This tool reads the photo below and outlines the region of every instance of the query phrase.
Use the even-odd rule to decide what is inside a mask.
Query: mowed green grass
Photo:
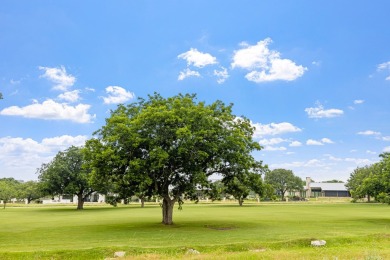
[[[121,206],[115,208],[108,206],[88,206],[82,211],[74,210],[75,206],[59,206],[9,207],[0,211],[0,259],[102,259],[113,256],[115,251],[126,251],[128,258],[157,259],[162,258],[227,259],[390,259],[390,207],[382,204],[322,203],[293,202],[289,203],[258,203],[247,204],[241,207],[235,204],[220,203],[196,204],[188,202],[183,205],[183,210],[174,210],[174,226],[165,226],[161,224],[161,208],[155,204],[147,204],[145,208],[141,208],[137,205]],[[327,240],[327,245],[322,248],[314,248],[310,246],[310,241],[316,239]],[[190,248],[198,250],[200,255],[188,256],[185,251]]]

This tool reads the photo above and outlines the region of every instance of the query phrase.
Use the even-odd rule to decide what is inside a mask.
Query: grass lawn
[[[106,206],[88,206],[82,211],[76,211],[74,206],[46,206],[10,207],[0,210],[0,259],[102,259],[113,257],[115,251],[126,251],[127,258],[152,259],[181,258],[202,259],[364,259],[370,260],[390,259],[390,207],[382,204],[344,203],[324,202],[259,203],[248,203],[241,207],[236,204],[223,203],[195,204],[189,202],[183,205],[183,211],[174,210],[174,226],[165,226],[161,224],[161,208],[155,204],[146,204],[145,209],[135,205],[114,207]],[[327,240],[327,246],[319,248],[310,247],[310,241],[315,239]],[[190,248],[198,250],[201,254],[188,256],[185,252]]]

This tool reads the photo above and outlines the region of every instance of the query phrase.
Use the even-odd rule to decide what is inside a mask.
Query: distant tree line
[[[39,183],[35,181],[29,181],[25,182],[16,180],[13,178],[2,178],[0,181],[0,200],[3,201],[3,208],[5,208],[7,203],[13,199],[20,200],[27,200],[27,204],[34,200],[41,198],[44,194],[42,191]]]
[[[390,204],[390,153],[387,152],[380,155],[381,160],[377,163],[376,163],[355,169],[351,174],[346,185],[350,192],[354,201],[365,199],[369,202],[373,200],[379,202],[386,203]]]

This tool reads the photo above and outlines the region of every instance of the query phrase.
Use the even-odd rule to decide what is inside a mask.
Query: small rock
[[[194,249],[188,249],[186,253],[187,254],[200,254],[200,252]]]
[[[318,247],[320,246],[324,246],[326,245],[326,241],[324,240],[313,240],[312,242],[311,240],[311,245],[314,246]]]
[[[126,252],[122,251],[119,251],[114,253],[114,257],[120,258],[125,256]]]

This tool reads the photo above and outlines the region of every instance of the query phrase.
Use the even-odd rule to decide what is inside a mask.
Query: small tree
[[[31,201],[34,200],[41,198],[43,196],[43,192],[42,191],[39,183],[35,181],[26,181],[28,182],[21,183],[19,187],[19,198],[24,199],[26,199],[28,204],[30,204]]]
[[[2,178],[4,179],[0,179],[0,200],[4,201],[3,202],[3,209],[7,208],[6,207],[7,202],[12,201],[10,200],[18,197],[18,187],[20,184],[21,183],[12,178]]]
[[[265,174],[265,182],[273,186],[276,191],[281,195],[281,199],[284,200],[284,194],[288,191],[301,191],[303,188],[303,181],[299,177],[295,176],[291,170],[281,169],[275,169],[271,171],[270,171]]]
[[[43,166],[38,170],[40,183],[41,182],[43,191],[47,194],[52,195],[76,195],[78,198],[77,209],[79,210],[83,209],[84,202],[87,196],[91,195],[96,190],[91,186],[90,172],[88,169],[83,167],[84,159],[82,152],[82,148],[73,146],[58,153],[50,163],[41,165]]]

